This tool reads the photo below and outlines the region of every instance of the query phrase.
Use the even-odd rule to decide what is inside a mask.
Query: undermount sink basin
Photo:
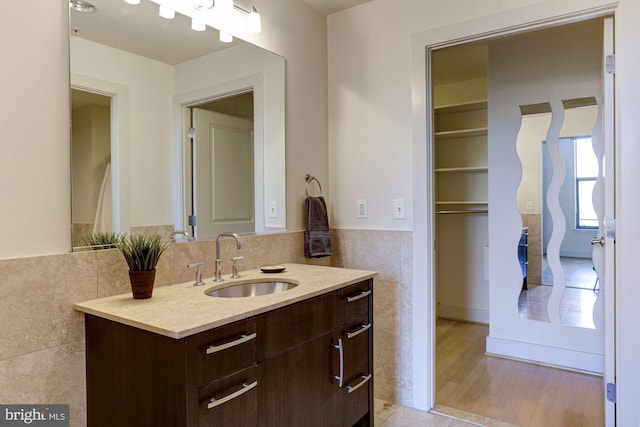
[[[261,296],[273,294],[286,291],[297,286],[297,283],[281,280],[277,281],[259,281],[234,284],[226,287],[207,290],[205,293],[210,296],[214,297],[231,298],[248,297]]]

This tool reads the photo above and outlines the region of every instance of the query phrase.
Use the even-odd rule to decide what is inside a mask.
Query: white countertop
[[[281,273],[263,273],[259,269],[240,272],[241,278],[232,280],[227,274],[222,282],[214,282],[212,278],[206,278],[204,286],[193,286],[194,281],[178,284],[154,288],[152,299],[135,300],[130,293],[92,300],[74,304],[76,310],[159,334],[178,339],[269,311],[375,277],[377,272],[298,264],[282,264],[287,269]],[[299,285],[289,290],[274,294],[255,297],[229,298],[208,297],[205,292],[213,288],[219,288],[256,279],[293,281]]]

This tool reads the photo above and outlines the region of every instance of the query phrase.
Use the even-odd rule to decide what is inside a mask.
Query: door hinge
[[[197,224],[197,216],[195,215],[192,215],[188,216],[188,222],[189,226],[196,226]]]
[[[615,54],[610,54],[612,55],[607,55],[605,59],[605,69],[606,73],[613,74],[615,73]]]
[[[607,400],[613,403],[616,403],[617,392],[615,383],[607,383],[606,386],[606,394]]]
[[[188,138],[195,139],[196,135],[196,129],[193,127],[189,129],[187,134]]]

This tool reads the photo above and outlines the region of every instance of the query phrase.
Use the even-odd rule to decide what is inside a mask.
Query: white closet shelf
[[[487,135],[488,131],[488,127],[483,127],[481,128],[476,128],[456,130],[444,131],[435,132],[434,134],[437,139],[460,138],[462,137],[479,136]]]
[[[488,167],[486,166],[468,166],[466,167],[461,167],[441,168],[437,168],[436,167],[435,172],[439,173],[462,172],[488,172]]]
[[[442,114],[460,112],[475,110],[484,109],[488,108],[488,101],[485,99],[481,100],[473,101],[468,102],[451,104],[436,106],[434,109],[435,114]]]

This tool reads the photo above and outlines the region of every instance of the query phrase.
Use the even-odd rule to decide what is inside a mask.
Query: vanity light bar
[[[202,25],[208,26],[216,29],[221,32],[221,42],[223,37],[227,40],[233,36],[241,36],[248,33],[257,33],[261,32],[261,20],[260,15],[254,5],[251,11],[247,11],[235,5],[233,0],[195,0],[190,2],[182,0],[149,0],[160,6],[160,14],[165,18],[170,19],[174,16],[176,12],[192,19],[192,28],[197,31],[201,31]],[[136,0],[125,0],[123,1],[130,2]]]

